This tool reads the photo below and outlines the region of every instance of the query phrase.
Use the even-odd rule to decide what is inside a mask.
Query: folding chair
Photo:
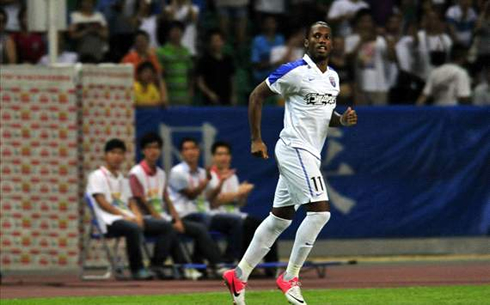
[[[101,280],[110,279],[114,273],[115,279],[127,279],[124,275],[124,266],[123,259],[117,256],[117,251],[120,239],[119,237],[113,237],[103,234],[95,214],[94,206],[96,203],[94,198],[90,195],[86,193],[84,200],[89,209],[91,217],[89,232],[84,238],[83,247],[80,260],[81,267],[80,268],[80,279],[85,280]],[[109,265],[102,267],[91,267],[86,265],[86,259],[92,240],[100,240],[103,246],[103,248],[106,254]],[[90,270],[100,270],[101,268],[106,270],[104,274],[86,274]],[[110,239],[115,238],[115,243],[114,248],[111,252],[107,239]]]

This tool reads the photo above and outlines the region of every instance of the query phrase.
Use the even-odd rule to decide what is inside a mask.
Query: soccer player
[[[255,88],[250,97],[249,110],[249,117],[251,132],[251,154],[264,159],[269,159],[267,148],[261,137],[261,113],[263,101],[273,94],[281,94],[286,100],[285,108],[284,127],[275,148],[275,153],[280,175],[276,189],[272,211],[257,229],[250,245],[236,269],[226,271],[223,277],[231,293],[234,303],[238,305],[245,304],[245,287],[250,273],[268,252],[271,246],[282,232],[291,224],[295,211],[295,206],[303,205],[308,213],[298,229],[286,271],[277,278],[277,285],[291,304],[306,305],[300,289],[299,273],[321,230],[330,218],[330,210],[327,192],[320,168],[321,162],[320,153],[324,145],[329,127],[351,126],[357,124],[357,113],[350,107],[341,115],[334,111],[340,86],[337,73],[327,66],[332,48],[331,29],[327,23],[319,21],[308,27],[304,43],[306,54],[302,59],[282,65],[265,80]]]

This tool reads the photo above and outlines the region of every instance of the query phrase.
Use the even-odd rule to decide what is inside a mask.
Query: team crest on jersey
[[[329,77],[330,82],[333,87],[337,87],[336,86],[335,78],[332,76]]]

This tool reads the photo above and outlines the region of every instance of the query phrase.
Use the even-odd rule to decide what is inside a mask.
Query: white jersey
[[[321,72],[317,66],[307,54],[302,59],[282,65],[266,79],[266,83],[273,92],[280,94],[286,99],[285,108],[284,127],[280,134],[280,138],[289,146],[304,149],[311,153],[318,158],[321,158],[320,154],[325,142],[331,117],[336,106],[336,99],[340,90],[339,78],[337,73],[329,67],[325,73]]]
[[[152,205],[155,211],[161,215],[163,219],[169,221],[173,218],[166,212],[165,205],[163,201],[166,184],[166,174],[161,168],[157,166],[155,175],[148,175],[145,171],[142,165],[136,164],[130,171],[130,175],[134,175],[138,180],[140,184],[143,188],[145,198],[144,199],[148,204]]]

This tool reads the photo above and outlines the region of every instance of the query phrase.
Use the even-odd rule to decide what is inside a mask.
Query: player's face
[[[323,60],[328,58],[332,49],[331,33],[331,29],[322,25],[316,25],[311,28],[309,36],[305,41],[305,46],[309,55],[311,56],[314,61]]]
[[[226,168],[224,169],[226,169],[230,167],[231,161],[231,154],[228,148],[223,146],[224,147],[218,147],[215,152],[213,156],[213,160],[215,165],[220,169]]]
[[[194,164],[198,162],[199,157],[200,153],[199,148],[194,142],[190,141],[183,143],[181,154],[185,162]]]
[[[122,167],[121,166],[125,159],[125,151],[119,148],[118,148],[108,151],[105,155],[105,160],[107,164],[111,169],[118,170]]]
[[[157,142],[153,143],[147,144],[143,150],[144,159],[152,163],[154,163],[157,161],[161,154],[161,148]]]

